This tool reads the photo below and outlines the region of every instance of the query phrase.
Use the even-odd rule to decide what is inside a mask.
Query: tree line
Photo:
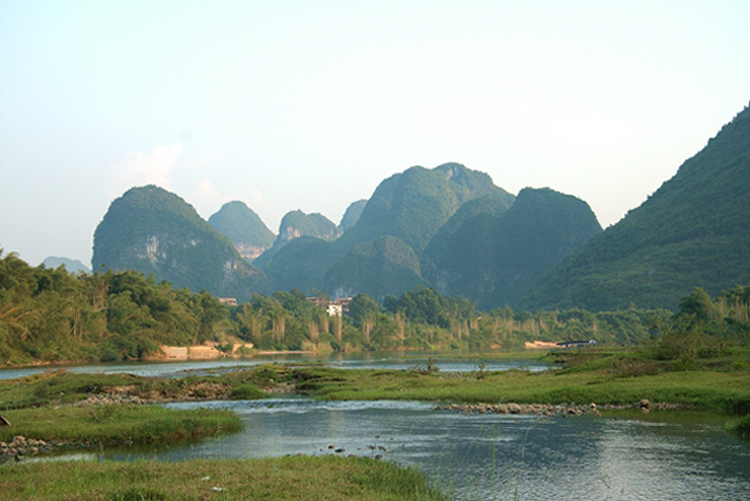
[[[386,296],[382,304],[363,293],[352,298],[347,315],[333,317],[298,290],[253,296],[251,301],[234,306],[223,305],[218,298],[204,291],[197,294],[131,270],[72,274],[62,268],[31,267],[14,253],[3,255],[0,250],[0,365],[42,362],[138,360],[159,353],[161,345],[184,346],[213,342],[219,350],[230,351],[236,343],[259,350],[353,351],[374,350],[521,349],[527,341],[595,340],[599,343],[630,345],[650,343],[663,359],[696,356],[718,343],[747,343],[750,330],[750,286],[733,288],[714,299],[698,289],[683,299],[677,312],[630,308],[622,311],[592,312],[577,308],[557,311],[515,312],[508,306],[487,312],[477,311],[474,301],[459,297],[445,297],[432,287],[415,287],[399,297]]]

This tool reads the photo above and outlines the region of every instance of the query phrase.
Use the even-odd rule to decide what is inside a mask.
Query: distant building
[[[237,302],[236,298],[232,297],[220,297],[218,298],[220,303],[232,306],[237,306]]]
[[[341,309],[344,314],[348,314],[349,312],[349,304],[351,303],[352,299],[351,297],[346,297],[344,298],[337,298],[334,302],[335,305],[340,305]]]
[[[342,306],[339,304],[329,304],[327,308],[327,312],[329,316],[342,316]]]
[[[330,300],[327,299],[322,297],[314,296],[307,296],[307,301],[317,306],[322,308],[326,308],[330,304]]]
[[[348,314],[349,310],[349,305],[352,299],[351,297],[342,298],[338,298],[333,301],[323,298],[315,296],[307,297],[307,301],[317,306],[326,310],[329,316],[342,316],[342,314]]]

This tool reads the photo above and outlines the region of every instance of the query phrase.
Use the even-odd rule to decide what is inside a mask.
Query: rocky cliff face
[[[195,292],[205,289],[219,296],[231,296],[241,300],[249,300],[254,292],[268,292],[269,288],[266,277],[243,260],[227,238],[220,234],[197,214],[195,210],[179,197],[156,186],[147,186],[132,189],[114,201],[95,231],[93,265],[95,269],[105,268],[125,270],[132,269],[148,275],[153,274],[157,281],[167,280],[177,288],[186,287]]]

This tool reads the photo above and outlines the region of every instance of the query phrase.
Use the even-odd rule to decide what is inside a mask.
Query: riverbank
[[[242,422],[237,414],[224,410],[200,409],[176,410],[154,405],[116,404],[71,405],[36,407],[3,411],[3,417],[11,424],[0,427],[0,463],[14,458],[18,460],[26,457],[63,450],[74,450],[98,447],[147,445],[172,443],[234,433],[242,429]]]
[[[3,488],[0,492],[0,500],[34,499],[39,501],[69,499],[114,500],[187,500],[230,499],[238,501],[263,499],[267,501],[285,500],[300,501],[336,500],[367,501],[385,500],[428,501],[439,501],[447,499],[438,491],[428,486],[424,477],[414,470],[379,461],[361,458],[316,457],[301,456],[256,460],[194,460],[174,463],[154,462],[80,462],[23,464],[0,468]]]

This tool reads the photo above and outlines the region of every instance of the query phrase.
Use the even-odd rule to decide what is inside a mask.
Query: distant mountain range
[[[327,291],[332,297],[365,293],[379,300],[398,295],[418,285],[432,286],[444,294],[472,298],[482,310],[508,305],[523,309],[583,307],[593,310],[626,308],[630,306],[675,308],[678,300],[698,285],[711,293],[750,281],[750,218],[746,216],[750,201],[750,110],[744,110],[640,207],[629,212],[620,222],[604,231],[586,202],[548,188],[522,190],[517,197],[494,185],[490,176],[453,162],[431,169],[415,166],[382,181],[369,200],[353,202],[338,225],[319,214],[307,214],[297,209],[286,214],[275,237],[258,216],[241,202],[229,202],[206,222],[180,197],[153,186],[131,189],[113,203],[95,232],[93,267],[134,268],[182,287],[248,299],[253,293],[277,290]]]
[[[51,256],[44,259],[42,263],[46,268],[57,268],[64,265],[67,271],[75,273],[78,272],[90,273],[91,269],[89,268],[79,260],[62,257]]]

